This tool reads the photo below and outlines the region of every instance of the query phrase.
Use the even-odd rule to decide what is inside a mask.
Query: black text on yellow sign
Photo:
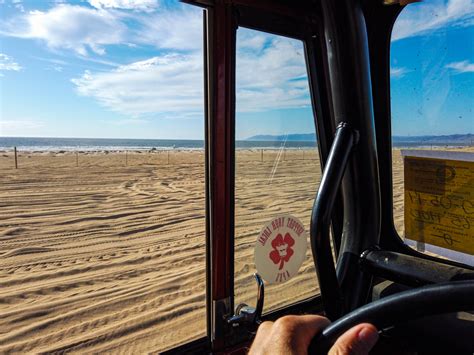
[[[405,236],[412,240],[433,245],[468,254],[474,254],[474,162],[405,156],[404,162],[405,168]]]

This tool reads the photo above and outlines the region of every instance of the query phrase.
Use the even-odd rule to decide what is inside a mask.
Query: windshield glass
[[[297,40],[239,27],[237,34],[236,94],[235,239],[235,303],[254,304],[256,295],[253,273],[258,272],[266,281],[264,313],[319,294],[319,286],[309,247],[309,225],[313,201],[321,176],[321,170],[315,132],[315,124],[311,103],[306,69],[303,43]]]
[[[474,242],[474,80],[474,5],[472,1],[452,1],[433,1],[410,4],[401,12],[393,28],[391,50],[391,75],[394,223],[399,234],[407,244],[421,252],[448,258],[473,265]]]

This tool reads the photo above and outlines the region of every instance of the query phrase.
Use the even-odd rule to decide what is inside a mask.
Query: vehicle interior
[[[208,198],[207,275],[207,338],[173,349],[169,353],[196,352],[238,353],[247,349],[258,324],[265,320],[274,320],[286,314],[322,313],[334,322],[311,344],[310,353],[324,353],[343,331],[360,322],[369,320],[381,330],[381,339],[373,353],[472,353],[474,345],[470,337],[473,333],[474,274],[472,266],[420,253],[404,244],[395,229],[393,221],[390,79],[390,45],[392,28],[399,14],[410,1],[269,1],[234,1],[187,0],[183,2],[204,8],[207,129],[207,194]],[[235,117],[236,45],[237,29],[243,27],[303,41],[311,97],[323,174],[312,210],[310,231],[312,253],[321,294],[262,315],[265,300],[263,282],[258,277],[255,289],[255,307],[235,304],[233,277],[234,254],[235,142]]]
[[[261,322],[274,321],[286,315],[319,314],[333,322],[312,340],[308,354],[326,354],[338,337],[356,324],[369,321],[379,330],[379,340],[371,354],[474,354],[474,122],[473,109],[474,7],[472,1],[437,0],[419,2],[415,0],[186,0],[166,2],[165,8],[183,15],[184,21],[173,15],[160,23],[148,7],[142,12],[152,20],[140,23],[169,41],[153,53],[154,36],[120,42],[133,52],[134,62],[109,63],[104,52],[125,58],[115,39],[101,38],[95,45],[46,42],[49,52],[75,51],[82,69],[70,75],[61,91],[73,88],[82,107],[102,106],[105,123],[110,112],[118,112],[135,125],[148,124],[164,103],[154,91],[172,101],[170,112],[184,117],[179,128],[160,116],[166,128],[149,132],[201,130],[203,139],[175,149],[176,141],[166,141],[167,148],[94,152],[34,153],[15,149],[0,156],[0,247],[0,353],[89,353],[247,354]],[[264,275],[256,249],[272,220],[296,216],[294,230],[305,229],[300,264],[290,273],[278,273],[291,256],[281,241],[273,246],[275,282]],[[92,6],[103,1],[93,0],[29,12],[38,18],[52,14],[55,19],[68,11],[106,19],[108,24],[139,22],[138,10]],[[442,134],[448,124],[466,135],[462,144],[439,141],[402,141],[432,130]],[[410,160],[399,147],[428,151]],[[57,166],[32,166],[35,158],[59,162]],[[0,35],[9,36],[1,52],[8,52],[11,34],[0,25]],[[4,85],[2,106],[7,107],[9,87]],[[446,109],[448,100],[457,100],[453,115]],[[54,106],[67,106],[71,103],[53,97]],[[434,162],[430,154],[446,155],[441,163]],[[454,18],[461,19],[448,30],[442,27]],[[180,111],[189,101],[197,111]],[[67,74],[66,55],[54,63],[63,65]],[[173,33],[183,34],[184,41],[174,41]],[[151,109],[137,108],[145,98]],[[458,50],[471,57],[450,57]],[[110,129],[126,130],[120,121]],[[89,125],[94,130],[102,124],[100,119]],[[412,120],[421,130],[412,133]],[[423,234],[429,227],[434,239]],[[7,76],[22,71],[14,68]],[[277,143],[268,143],[279,134]]]

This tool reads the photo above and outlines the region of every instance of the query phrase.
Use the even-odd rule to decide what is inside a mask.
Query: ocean
[[[140,139],[116,139],[94,138],[40,138],[18,137],[0,137],[0,150],[4,151],[13,149],[16,146],[18,150],[29,151],[112,151],[135,150],[168,150],[172,149],[183,150],[199,150],[204,148],[204,140],[198,140]],[[254,148],[265,149],[278,149],[283,147],[291,149],[306,148],[312,148],[316,147],[316,142],[292,141],[249,141],[245,140],[236,142],[237,149],[250,149]]]
[[[172,149],[183,150],[199,150],[204,148],[204,140],[138,139],[116,139],[94,138],[42,138],[20,137],[0,137],[0,151],[7,151],[17,147],[18,150],[29,151],[113,151],[136,150],[168,150]],[[279,149],[283,147],[287,149],[308,149],[317,147],[316,142],[312,141],[264,141],[236,140],[236,149]],[[443,143],[431,144],[427,144],[427,142],[395,142],[393,146],[399,148],[422,148],[464,146],[458,143],[450,144]]]

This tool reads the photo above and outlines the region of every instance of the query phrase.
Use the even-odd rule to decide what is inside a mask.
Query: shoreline
[[[184,147],[93,147],[89,148],[85,147],[34,147],[16,146],[18,153],[39,154],[43,154],[52,153],[56,154],[77,153],[81,153],[85,154],[92,153],[103,153],[107,154],[114,153],[144,153],[181,152],[203,152],[206,148]],[[308,146],[294,147],[282,146],[278,147],[270,146],[257,146],[253,147],[235,147],[236,152],[247,151],[253,152],[268,151],[278,151],[282,150],[291,151],[311,151],[318,150],[318,146]],[[450,150],[474,148],[474,145],[452,145],[435,144],[431,145],[393,145],[391,150],[412,149],[433,150],[446,149]],[[12,153],[15,147],[0,147],[0,154],[5,154]]]

